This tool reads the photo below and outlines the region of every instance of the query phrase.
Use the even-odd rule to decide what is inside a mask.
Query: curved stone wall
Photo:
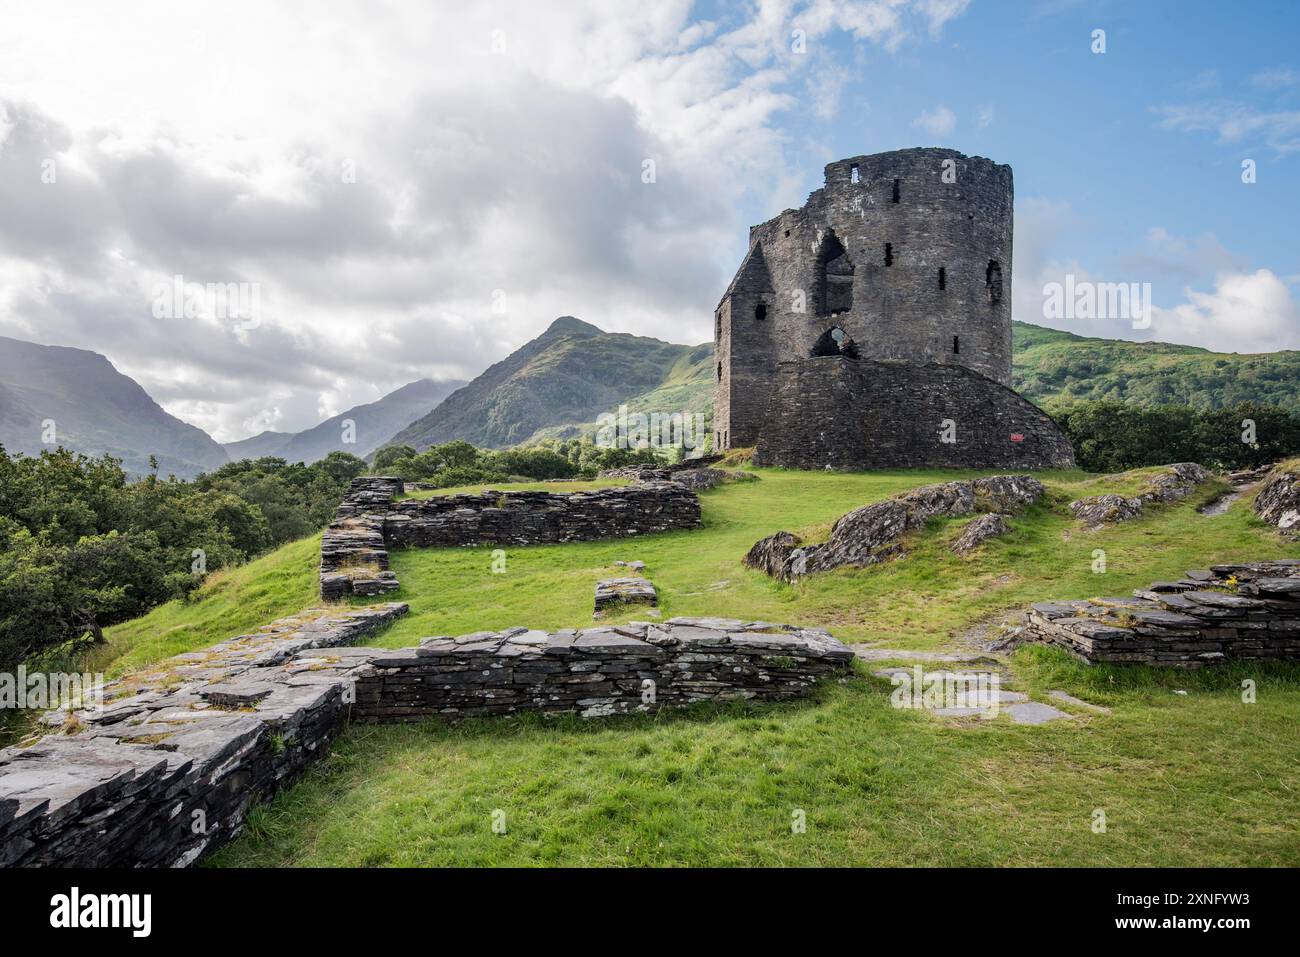
[[[757,440],[755,465],[801,468],[879,469],[924,467],[1034,469],[1075,467],[1073,449],[1065,435],[1049,416],[1010,389],[963,367],[946,365],[908,365],[832,356],[781,363]],[[952,422],[955,442],[942,442],[945,419]]]

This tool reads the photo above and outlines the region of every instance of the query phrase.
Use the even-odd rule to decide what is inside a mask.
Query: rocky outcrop
[[[845,514],[834,523],[827,543],[803,546],[790,532],[781,532],[755,543],[743,562],[787,582],[810,572],[825,571],[844,566],[865,567],[902,556],[904,535],[923,527],[932,518],[969,515],[981,512],[1012,512],[1038,501],[1046,491],[1041,482],[1029,475],[1004,475],[920,487]]]
[[[569,493],[526,491],[498,491],[395,501],[384,515],[384,539],[389,547],[413,546],[526,545],[633,536],[700,526],[700,504],[694,493],[676,482],[648,482],[624,487]]]
[[[1253,510],[1260,519],[1291,536],[1300,536],[1300,462],[1282,463],[1271,471],[1256,496]]]
[[[1097,528],[1129,520],[1142,514],[1146,506],[1153,504],[1166,504],[1178,501],[1190,495],[1197,486],[1211,478],[1210,472],[1197,463],[1177,463],[1166,468],[1152,477],[1144,490],[1135,496],[1127,497],[1116,494],[1105,494],[1087,497],[1071,502],[1069,507],[1073,515],[1090,528]]]
[[[356,716],[363,721],[414,721],[426,718],[513,714],[520,711],[573,712],[588,717],[651,711],[703,701],[736,699],[779,700],[805,695],[818,678],[848,673],[853,651],[822,630],[721,618],[674,618],[664,623],[635,622],[611,627],[550,632],[522,629],[425,639],[418,647],[378,654],[371,659],[372,670],[358,679]]]
[[[969,522],[951,548],[954,553],[964,555],[974,550],[990,539],[1006,534],[1010,530],[1006,515],[995,511],[978,517]]]
[[[1240,564],[1227,564],[1190,572],[1178,582],[1158,582],[1145,589],[1137,589],[1132,598],[1102,598],[1042,603],[1032,606],[1022,637],[1059,646],[1088,664],[1133,662],[1165,667],[1198,668],[1234,660],[1300,660],[1300,559]]]
[[[0,866],[184,866],[237,835],[251,807],[278,790],[325,752],[350,709],[350,681],[357,662],[341,647],[384,627],[407,611],[405,604],[390,604],[333,614],[316,612],[280,620],[255,632],[177,658],[104,686],[103,708],[51,712],[43,721],[60,730],[29,746],[0,749]]]

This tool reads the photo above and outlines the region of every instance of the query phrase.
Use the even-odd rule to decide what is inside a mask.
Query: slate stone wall
[[[700,526],[700,504],[694,493],[676,482],[647,482],[624,487],[572,493],[525,491],[501,491],[394,501],[384,516],[384,537],[389,546],[459,546],[484,544],[523,545],[566,542],[631,536]]]
[[[1030,640],[1057,645],[1087,663],[1140,663],[1154,666],[1192,669],[1221,664],[1231,660],[1300,660],[1300,559],[1218,565],[1190,572],[1177,582],[1158,582],[1127,597],[1039,603],[1031,607],[1024,635]]]
[[[454,638],[428,638],[417,647],[375,655],[371,670],[358,679],[356,718],[373,721],[412,721],[430,718],[512,714],[519,711],[576,712],[585,717],[653,711],[702,701],[735,699],[782,700],[806,694],[818,678],[846,673],[854,654],[823,630],[717,618],[676,618],[663,623],[632,623],[610,627],[549,633],[518,628],[502,632],[481,632]]]
[[[408,611],[403,603],[337,613],[295,616],[203,651],[187,654],[108,686],[103,709],[52,712],[45,722],[60,729],[30,746],[0,750],[0,866],[186,866],[236,837],[253,805],[270,797],[325,752],[348,719],[377,722],[510,714],[520,711],[573,712],[589,717],[655,710],[707,700],[781,700],[806,694],[818,678],[848,673],[853,652],[822,630],[724,619],[685,619],[550,633],[525,629],[427,639],[417,647],[397,651],[339,646],[373,632]]]
[[[44,722],[56,730],[30,746],[0,749],[0,866],[184,866],[228,842],[239,832],[252,806],[276,792],[326,751],[348,716],[351,672],[369,656],[351,657],[354,650],[339,647],[383,628],[408,610],[405,604],[390,604],[336,614],[311,614],[279,620],[254,633],[183,655],[105,686],[103,709],[53,711]]]
[[[1013,183],[1011,167],[946,149],[909,149],[839,160],[825,167],[825,186],[810,195],[806,204],[751,229],[749,251],[715,312],[715,448],[753,446],[763,434],[772,378],[780,362],[808,357],[820,336],[836,327],[854,341],[863,358],[914,364],[940,364],[966,367],[1006,386],[1011,383],[1011,331]],[[851,292],[851,304],[825,281],[827,257],[842,248],[845,257],[833,269]],[[951,168],[956,179],[945,183],[945,168]]]
[[[782,362],[773,378],[772,392],[754,460],[756,465],[801,468],[879,469],[923,467],[1037,469],[1074,467],[1073,449],[1065,435],[1049,416],[1010,389],[958,365],[916,365],[832,356]],[[955,443],[940,440],[946,419],[955,423]]]

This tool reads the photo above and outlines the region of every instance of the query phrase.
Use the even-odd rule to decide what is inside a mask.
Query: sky
[[[545,3],[246,0],[123,3],[0,0],[0,335],[100,351],[172,413],[227,442],[270,429],[295,432],[420,377],[469,379],[541,332],[559,315],[573,315],[606,329],[693,344],[710,340],[712,311],[747,247],[748,228],[806,200],[827,161],[909,146],[947,146],[1012,165],[1016,187],[1014,318],[1089,335],[1170,341],[1241,353],[1300,347],[1300,189],[1300,3],[1180,0],[776,0],[740,3],[549,0]],[[1045,316],[1045,288],[1070,276],[1075,283],[1150,283],[1152,308],[1146,329],[1126,317]]]

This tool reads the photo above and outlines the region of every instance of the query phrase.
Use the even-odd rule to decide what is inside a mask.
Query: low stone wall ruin
[[[565,493],[506,490],[397,500],[404,486],[399,478],[366,476],[355,479],[322,537],[320,583],[322,599],[338,599],[350,594],[372,596],[393,592],[400,586],[395,574],[389,570],[389,549],[396,547],[438,547],[488,545],[529,545],[627,537],[701,526],[699,499],[687,485],[678,481],[645,481],[624,487]]]
[[[417,647],[377,654],[358,680],[356,716],[361,720],[411,721],[433,716],[503,715],[521,711],[576,712],[585,717],[653,711],[702,701],[738,699],[781,700],[806,694],[818,678],[845,672],[853,658],[852,650],[822,630],[718,618],[675,618],[663,623],[634,622],[610,627],[548,632],[517,628],[502,632],[481,632],[454,638],[428,638]]]
[[[699,501],[685,486],[672,482],[648,482],[621,487],[582,492],[500,491],[400,500],[389,505],[384,518],[384,538],[390,547],[415,546],[526,545],[580,541],[640,535],[701,526]]]
[[[709,700],[781,700],[806,694],[819,678],[848,672],[853,652],[822,630],[722,619],[686,619],[549,633],[524,629],[427,639],[417,647],[397,650],[342,646],[374,632],[407,612],[406,604],[393,603],[339,613],[310,613],[278,621],[254,633],[179,657],[107,685],[102,709],[52,711],[44,720],[54,731],[28,746],[0,749],[0,866],[186,866],[236,837],[253,805],[270,797],[322,756],[347,720],[381,722],[538,712],[574,712],[586,717],[653,711]]]
[[[101,709],[50,712],[44,723],[58,729],[29,746],[0,749],[0,866],[183,866],[230,840],[240,830],[250,808],[285,785],[327,750],[350,710],[345,693],[356,661],[340,648],[385,626],[408,611],[405,604],[391,604],[333,614],[307,614],[277,621],[255,632],[171,660],[106,685]]]
[[[1158,582],[1145,589],[1135,590],[1133,598],[1105,598],[1041,603],[1032,606],[1024,636],[1031,640],[1056,645],[1089,664],[1133,662],[1165,667],[1198,668],[1234,660],[1300,660],[1300,559],[1217,565],[1207,570],[1190,571],[1178,582]]]

